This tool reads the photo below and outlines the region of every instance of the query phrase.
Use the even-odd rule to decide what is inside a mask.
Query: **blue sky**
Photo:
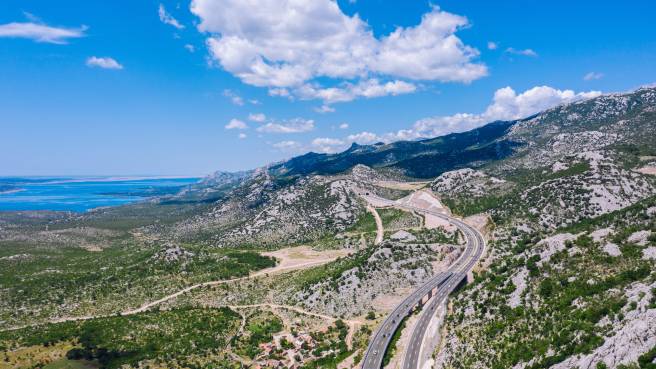
[[[0,6],[0,175],[51,175],[156,174],[201,175],[217,170],[249,169],[308,151],[336,152],[351,144],[419,138],[470,129],[491,120],[517,118],[554,105],[656,82],[656,28],[652,26],[656,3],[644,0],[622,6],[614,2],[530,1],[443,1],[437,2],[377,0],[339,1],[337,5],[329,0],[285,1],[274,0],[96,1],[3,0]]]

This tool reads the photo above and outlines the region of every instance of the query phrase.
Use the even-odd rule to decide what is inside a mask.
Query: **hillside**
[[[388,144],[360,145],[354,143],[348,150],[337,154],[325,154],[309,153],[269,167],[272,174],[280,176],[303,176],[313,174],[334,174],[346,171],[358,164],[377,169],[386,169],[410,178],[432,178],[448,170],[467,167],[479,167],[487,163],[510,156],[520,144],[505,138],[509,129],[517,122],[496,122],[464,133],[457,133],[431,139],[415,141],[400,141]]]
[[[57,321],[61,322],[0,333],[4,361],[31,367],[65,357],[86,358],[102,367],[223,367],[273,365],[301,367],[355,367],[372,331],[400,299],[458,257],[463,245],[461,234],[431,218],[395,208],[377,209],[361,195],[375,194],[388,199],[414,200],[469,219],[491,219],[489,251],[474,281],[452,296],[440,349],[434,355],[434,368],[596,368],[651,368],[656,348],[656,88],[643,88],[627,94],[613,94],[554,108],[518,121],[494,122],[474,130],[426,140],[355,146],[339,154],[308,154],[245,173],[216,173],[186,190],[135,204],[76,215],[40,212],[0,214],[0,329]],[[213,337],[201,328],[206,320],[218,332]],[[406,338],[399,330],[397,360]]]

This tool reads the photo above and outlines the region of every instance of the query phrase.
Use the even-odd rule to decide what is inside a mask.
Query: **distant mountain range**
[[[271,166],[269,170],[272,175],[297,177],[313,174],[330,175],[344,172],[359,164],[378,169],[387,169],[412,178],[433,178],[447,171],[463,168],[481,168],[487,164],[514,156],[526,154],[526,150],[543,149],[550,139],[563,134],[574,135],[594,131],[605,137],[601,142],[591,136],[580,139],[596,141],[587,144],[619,143],[645,146],[653,143],[653,122],[655,98],[655,88],[642,88],[632,93],[606,95],[594,99],[557,107],[521,120],[492,122],[482,127],[463,133],[455,133],[434,138],[415,141],[399,141],[387,144],[359,145],[354,143],[348,150],[335,154],[320,154],[311,152]],[[632,124],[619,126],[622,120],[632,119]]]

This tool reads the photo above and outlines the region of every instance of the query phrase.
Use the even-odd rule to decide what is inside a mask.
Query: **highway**
[[[407,348],[403,365],[404,369],[417,368],[423,340],[430,320],[438,306],[440,306],[463,280],[478,261],[484,252],[485,244],[483,236],[474,228],[457,219],[442,213],[392,201],[368,194],[367,197],[380,204],[385,204],[439,217],[452,223],[462,232],[466,239],[466,245],[465,249],[458,259],[451,265],[447,271],[437,274],[404,299],[381,324],[368,346],[363,360],[363,369],[381,369],[384,355],[391,341],[393,335],[404,318],[411,314],[415,307],[421,306],[423,298],[435,296],[426,307],[429,311],[421,315],[413,331]]]

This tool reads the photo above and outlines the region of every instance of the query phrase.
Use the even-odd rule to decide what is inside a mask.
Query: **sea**
[[[119,206],[144,200],[151,197],[177,193],[186,187],[198,182],[201,178],[149,177],[127,177],[114,176],[110,177],[0,177],[0,211],[19,211],[40,210],[84,212],[101,207]]]

